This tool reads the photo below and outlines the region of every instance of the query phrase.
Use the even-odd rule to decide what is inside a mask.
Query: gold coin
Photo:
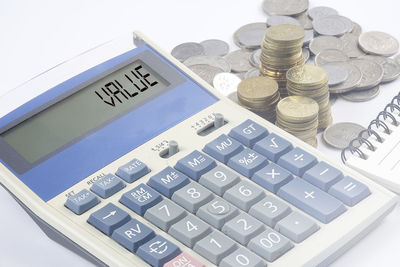
[[[300,39],[302,43],[305,36],[305,32],[303,28],[299,26],[286,24],[280,24],[282,25],[278,25],[270,27],[266,30],[265,37],[267,40],[271,40],[277,42],[298,42]]]
[[[288,70],[286,74],[287,80],[295,84],[300,84],[304,86],[311,86],[320,84],[323,86],[328,80],[328,76],[325,70],[319,66],[309,65],[305,64],[307,65],[301,66],[296,66]]]
[[[278,90],[278,86],[277,82],[270,78],[263,76],[258,76],[256,77],[251,77],[246,79],[239,83],[237,91],[238,97],[243,98],[249,100],[249,99],[256,100],[263,100],[268,99],[272,97],[276,94]]]
[[[277,112],[283,116],[285,120],[298,121],[307,121],[313,119],[317,115],[319,110],[319,106],[317,102],[310,98],[302,96],[288,96],[279,101],[277,107]]]

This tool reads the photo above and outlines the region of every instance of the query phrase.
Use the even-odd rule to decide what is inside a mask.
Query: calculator
[[[162,266],[169,267],[232,266],[326,266],[351,247],[392,211],[396,203],[395,195],[351,169],[328,158],[317,150],[224,97],[185,66],[164,52],[139,32],[133,32],[88,51],[38,76],[5,95],[0,99],[0,182],[49,237],[99,266]]]

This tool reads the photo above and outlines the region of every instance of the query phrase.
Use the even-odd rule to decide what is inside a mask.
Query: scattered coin
[[[351,64],[355,65],[361,70],[362,74],[362,79],[356,90],[366,90],[376,86],[382,81],[383,76],[384,72],[382,66],[379,64],[373,61],[365,59],[353,59],[349,61]]]
[[[304,12],[308,9],[309,4],[309,0],[285,0],[281,1],[271,0],[264,0],[263,4],[263,8],[264,12],[271,16],[276,15],[283,15],[292,16],[300,14]]]
[[[357,36],[360,36],[362,32],[362,30],[361,26],[357,23],[353,21],[353,31],[352,29],[351,34],[353,34]]]
[[[324,50],[331,49],[343,50],[344,45],[343,41],[339,38],[332,36],[319,36],[315,38],[310,42],[309,48],[312,54],[316,55],[320,53],[320,52]]]
[[[351,64],[348,62],[335,62],[331,64],[334,64],[343,68],[347,70],[348,74],[348,78],[342,83],[334,86],[330,86],[329,89],[330,93],[338,94],[348,92],[352,90],[357,87],[360,83],[362,79],[362,73],[360,69],[356,66]]]
[[[382,82],[389,82],[394,80],[398,78],[400,74],[400,65],[396,63],[394,59],[381,56],[367,55],[366,55],[361,58],[371,60],[379,64],[383,67],[384,73],[382,80]]]
[[[224,58],[217,56],[195,56],[189,58],[183,62],[186,66],[200,65],[204,65],[202,64],[213,66],[223,70],[225,72],[229,72],[231,71],[231,67],[229,63]]]
[[[312,21],[309,17],[307,12],[306,11],[299,14],[300,15],[293,16],[294,18],[298,20],[301,26],[306,30],[312,30],[313,28]]]
[[[358,44],[358,39],[360,38],[356,35],[352,33],[347,33],[340,37],[344,44],[343,52],[347,54],[348,57],[353,58],[357,58],[361,56],[365,55],[365,54],[360,48]]]
[[[251,53],[243,50],[238,50],[228,53],[225,58],[228,63],[230,64],[232,72],[247,72],[248,70],[252,68],[249,61],[249,56],[250,58]]]
[[[271,16],[267,18],[267,26],[269,27],[278,25],[283,24],[288,24],[300,26],[300,25],[299,21],[292,17],[288,16]]]
[[[209,84],[212,85],[214,77],[219,73],[223,72],[223,70],[219,68],[212,66],[204,64],[200,64],[198,65],[194,65],[187,67],[190,69],[195,73],[198,75]]]
[[[338,96],[334,94],[330,94],[329,101],[330,106],[332,107],[336,102],[338,98]]]
[[[218,56],[222,57],[226,55],[229,51],[229,44],[224,41],[216,39],[210,39],[201,42],[200,45],[202,45],[204,49],[204,54],[208,56]]]
[[[361,48],[367,53],[377,55],[385,56],[389,56],[393,55],[397,53],[399,49],[399,44],[397,40],[392,36],[386,33],[377,31],[372,31],[363,33],[359,37],[359,44]]]
[[[315,64],[316,65],[320,66],[331,62],[343,62],[349,60],[349,58],[343,51],[336,49],[327,49],[322,51],[316,55],[314,60]]]
[[[179,45],[172,49],[171,54],[171,55],[177,59],[182,62],[191,57],[200,55],[204,55],[204,50],[203,46],[198,43],[192,42],[188,42]]]
[[[344,34],[352,31],[354,26],[353,22],[349,19],[345,17],[337,15],[333,15],[325,17],[313,20],[313,27],[316,32],[321,35],[336,36],[340,36]]]
[[[331,86],[337,85],[342,83],[347,80],[348,76],[348,72],[346,69],[339,66],[335,64],[329,63],[325,64],[320,66],[327,72],[328,76],[328,85]]]
[[[313,20],[318,19],[329,16],[333,15],[337,15],[339,14],[338,11],[330,7],[322,6],[317,6],[319,7],[315,7],[308,10],[308,14],[311,19]]]
[[[323,138],[326,143],[331,146],[336,148],[343,149],[347,147],[352,140],[358,136],[361,131],[365,130],[365,128],[355,123],[347,122],[343,122],[341,123],[337,123],[332,125],[325,130],[323,134]]]
[[[234,42],[237,46],[241,48],[252,49],[256,49],[260,48],[260,44],[261,44],[265,33],[266,27],[267,29],[266,23],[252,23],[243,26],[237,30],[234,34]]]
[[[260,76],[260,69],[258,68],[254,68],[250,69],[247,73],[246,71],[245,78],[246,79],[251,77],[255,77]]]
[[[374,98],[379,94],[380,90],[380,86],[378,85],[374,87],[367,90],[359,91],[352,91],[345,93],[341,94],[341,97],[346,100],[353,102],[363,102],[368,101]]]
[[[238,85],[241,81],[241,79],[234,74],[224,72],[226,73],[220,73],[216,74],[213,80],[213,84],[214,88],[218,90],[221,93],[237,103],[237,89]]]
[[[259,68],[261,64],[261,62],[260,58],[262,50],[260,49],[256,49],[258,50],[253,51],[249,59],[250,62],[252,66],[256,67],[254,68]]]
[[[314,30],[310,29],[312,30],[305,30],[305,35],[303,45],[308,45],[311,41],[312,40],[314,39]]]
[[[308,48],[303,47],[302,50],[302,54],[305,62],[307,62],[310,57],[310,52]]]

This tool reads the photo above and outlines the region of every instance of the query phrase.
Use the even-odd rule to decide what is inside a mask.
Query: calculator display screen
[[[29,162],[33,162],[49,154],[64,145],[100,126],[116,117],[145,103],[145,102],[158,95],[171,84],[140,60],[137,60],[124,67],[113,72],[82,89],[65,98],[1,134],[1,137],[17,152]]]

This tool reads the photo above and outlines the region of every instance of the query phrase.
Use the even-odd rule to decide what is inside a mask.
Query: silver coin
[[[396,63],[400,65],[400,54],[398,55],[393,59],[396,61]]]
[[[251,69],[247,72],[246,73],[244,77],[245,77],[245,79],[252,77],[255,77],[260,76],[260,69],[256,68],[253,68]]]
[[[239,73],[240,72],[246,72],[253,67],[250,64],[249,60],[251,53],[243,50],[238,50],[229,53],[225,58],[230,65],[231,67],[231,71]]]
[[[246,79],[245,78],[245,74],[246,76],[247,70],[246,72],[242,72],[234,73],[236,76],[242,80]]]
[[[360,58],[371,60],[379,64],[383,67],[384,73],[382,80],[382,82],[389,82],[394,80],[398,78],[400,74],[400,66],[394,59],[381,56],[370,55],[366,55]]]
[[[367,90],[359,91],[353,91],[341,94],[341,97],[346,100],[353,102],[363,102],[368,101],[374,98],[379,94],[380,90],[380,86],[378,85],[376,86],[371,88]]]
[[[301,26],[306,30],[307,30],[313,29],[312,20],[309,18],[308,13],[308,12],[306,11],[299,14],[300,15],[293,16],[294,18],[298,20]]]
[[[312,30],[305,30],[305,35],[304,39],[303,46],[308,45],[309,45],[309,44],[314,38],[314,30],[310,29]]]
[[[198,65],[194,65],[187,67],[190,69],[204,80],[209,84],[212,85],[214,77],[219,73],[223,72],[223,70],[219,68],[212,66],[204,64],[200,64]]]
[[[320,53],[320,52],[324,50],[331,49],[343,50],[344,45],[342,40],[339,38],[332,36],[318,36],[311,41],[309,47],[312,54],[316,55]]]
[[[264,12],[271,16],[276,15],[285,15],[290,16],[297,15],[307,10],[309,5],[309,1],[307,0],[264,0],[263,4],[263,8]]]
[[[303,47],[302,50],[302,54],[305,62],[307,62],[310,57],[310,52],[308,48]]]
[[[171,55],[177,59],[182,62],[191,57],[200,55],[204,55],[204,50],[203,46],[198,43],[192,42],[186,42],[188,43],[183,43],[179,45],[172,49],[171,54]]]
[[[348,78],[342,83],[335,86],[330,86],[329,89],[330,93],[337,94],[348,92],[356,88],[360,83],[362,79],[362,73],[360,69],[358,67],[347,62],[335,62],[331,64],[334,64],[341,67],[346,69],[348,73]]]
[[[359,44],[362,50],[363,50],[367,53],[377,55],[385,56],[389,56],[393,55],[397,53],[399,49],[399,44],[397,40],[392,36],[386,33],[377,31],[371,31],[363,33],[359,36]]]
[[[361,56],[365,55],[365,54],[360,48],[358,44],[358,36],[352,33],[347,33],[340,37],[344,44],[343,52],[347,54],[348,57],[353,58],[357,58]]]
[[[225,72],[229,72],[231,71],[231,67],[229,63],[228,63],[226,59],[218,56],[195,56],[189,58],[183,62],[186,66],[201,65],[209,65],[221,69]]]
[[[373,61],[365,59],[352,59],[348,62],[350,63],[357,66],[361,71],[363,75],[362,74],[362,79],[356,90],[366,90],[376,86],[382,81],[383,76],[384,72],[382,66],[379,64]]]
[[[330,63],[325,64],[320,66],[325,70],[328,75],[328,85],[331,86],[337,85],[342,83],[347,80],[349,74],[348,73],[347,69],[344,68],[338,65]]]
[[[353,22],[349,19],[345,17],[337,15],[330,15],[332,16],[322,17],[323,18],[313,20],[313,27],[316,32],[321,35],[336,36],[340,36],[348,32],[352,31],[354,26]]]
[[[243,26],[234,32],[234,42],[237,46],[241,48],[252,49],[256,49],[260,48],[262,42],[267,28],[266,23],[252,23]]]
[[[338,98],[338,96],[334,94],[330,94],[329,101],[329,105],[332,107],[336,102]]]
[[[267,27],[269,27],[283,24],[287,24],[300,26],[300,25],[299,21],[292,17],[288,16],[271,16],[267,18]]]
[[[343,62],[349,60],[349,58],[343,51],[336,49],[327,49],[322,51],[316,55],[314,61],[317,66],[323,65],[327,63],[334,62]]]
[[[220,56],[222,57],[226,55],[229,51],[229,44],[224,41],[216,39],[208,39],[210,40],[205,40],[199,43],[202,45],[204,49],[204,54],[208,56]]]
[[[357,137],[361,131],[365,130],[364,127],[355,123],[347,122],[340,122],[342,123],[337,123],[330,126],[326,128],[323,134],[323,138],[326,143],[331,146],[336,148],[343,149],[347,147],[351,141]]]
[[[308,14],[311,19],[313,20],[318,19],[329,16],[333,15],[337,15],[339,14],[338,11],[330,7],[322,6],[317,6],[319,7],[315,7],[308,10]]]
[[[225,72],[223,73],[219,73],[214,77],[213,84],[214,88],[218,90],[220,93],[234,101],[237,102],[237,96],[236,94],[238,85],[241,81],[241,79],[236,75],[231,73],[227,73]]]
[[[261,64],[261,59],[260,59],[262,51],[262,49],[258,49],[252,52],[250,57],[249,60],[250,64],[256,68],[259,68]]]
[[[362,32],[362,30],[361,26],[357,23],[353,21],[353,31],[352,29],[351,34],[353,34],[357,36],[360,36]]]

